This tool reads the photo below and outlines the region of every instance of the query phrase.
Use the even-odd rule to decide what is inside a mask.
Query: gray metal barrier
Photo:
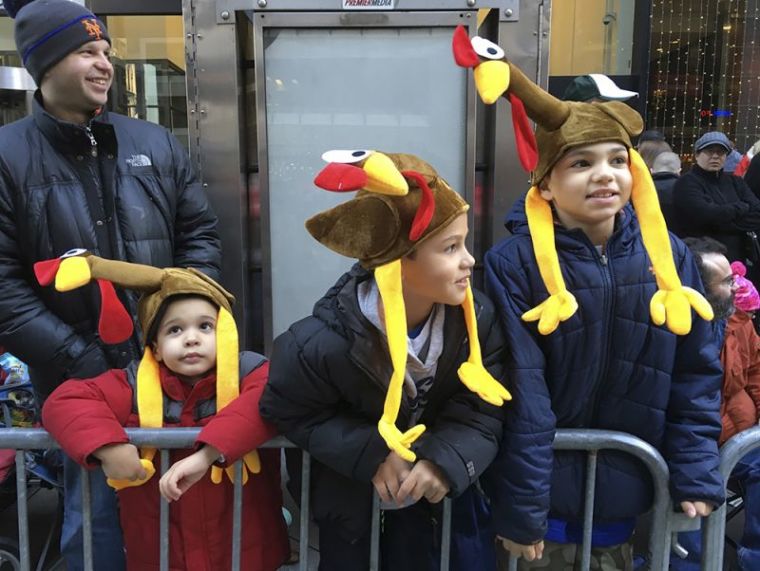
[[[18,511],[20,571],[31,571],[31,559],[29,540],[26,477],[25,450],[58,448],[57,444],[47,432],[41,429],[0,428],[0,449],[16,449],[16,475]],[[127,428],[126,432],[131,443],[139,447],[145,446],[160,448],[162,476],[170,466],[169,450],[192,448],[201,428],[175,428],[145,429]],[[303,451],[300,522],[299,533],[299,571],[307,571],[309,562],[309,551],[310,455]],[[242,462],[238,461],[234,467],[236,474],[233,494],[232,571],[241,570],[240,556],[242,521]],[[91,512],[91,501],[88,471],[82,468],[82,502],[84,561],[85,571],[93,571]],[[161,496],[160,503],[160,570],[169,570],[169,503]],[[379,571],[380,508],[378,496],[374,494],[373,503],[370,571]],[[441,571],[448,571],[451,521],[451,501],[447,498],[443,503],[441,555]],[[295,448],[296,446],[283,437],[277,437],[264,444],[261,448]]]
[[[668,569],[671,537],[675,532],[697,529],[700,522],[673,511],[668,485],[669,473],[666,463],[658,451],[647,443],[624,432],[585,430],[558,430],[554,444],[556,450],[588,451],[584,514],[584,532],[582,548],[582,570],[589,570],[591,560],[591,539],[598,454],[600,450],[617,450],[637,457],[648,469],[654,481],[653,524],[650,532],[649,549],[651,571],[664,571]],[[29,541],[24,450],[57,448],[57,444],[43,429],[0,429],[0,448],[16,449],[16,473],[18,497],[18,516],[21,571],[29,571],[31,566]],[[161,474],[169,468],[169,449],[191,448],[199,432],[200,428],[163,428],[159,429],[126,429],[131,442],[139,447],[148,446],[161,449]],[[310,455],[303,451],[299,545],[299,570],[308,570],[309,550]],[[760,445],[760,428],[740,434],[724,446],[722,470],[727,474],[747,451]],[[233,570],[240,570],[240,543],[242,508],[241,462],[236,462],[235,467],[237,476],[234,487],[232,554]],[[92,537],[88,471],[82,469],[85,570],[92,570]],[[705,555],[712,561],[722,561],[722,539],[725,523],[723,507],[710,518],[705,540],[708,545],[721,545],[721,550],[705,549]],[[160,514],[160,568],[164,570],[169,568],[169,504],[161,497]],[[450,563],[451,501],[447,498],[443,504],[441,555],[441,570],[448,571]],[[373,499],[370,570],[379,570],[380,509],[379,499],[376,493]],[[278,437],[265,444],[262,448],[296,448],[286,438]],[[517,559],[511,558],[509,564],[509,570],[517,569]],[[718,564],[708,563],[704,569],[720,569]],[[719,543],[709,538],[718,537]]]
[[[706,520],[702,541],[702,570],[707,571],[719,570],[723,568],[724,550],[724,543],[727,508],[725,502],[721,507],[713,512]],[[760,448],[760,427],[754,427],[741,432],[730,439],[721,447],[721,456],[720,471],[725,483],[727,483],[736,465],[748,452]]]
[[[669,558],[672,535],[677,532],[698,528],[699,523],[673,511],[668,485],[669,471],[666,462],[658,451],[651,445],[629,434],[614,431],[579,429],[566,429],[557,431],[554,443],[554,450],[588,451],[587,476],[585,491],[583,537],[581,567],[583,571],[589,571],[591,562],[591,541],[598,454],[600,450],[615,450],[636,456],[648,469],[654,482],[654,499],[652,507],[652,525],[649,536],[649,558],[651,571],[666,571],[669,566]],[[513,557],[509,561],[509,571],[517,571],[517,559]]]

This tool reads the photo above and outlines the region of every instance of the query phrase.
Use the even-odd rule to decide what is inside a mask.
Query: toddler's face
[[[623,208],[630,198],[632,187],[632,178],[627,147],[618,142],[607,142],[572,148],[556,163],[542,185],[541,195],[544,199],[553,202],[561,222],[567,227],[585,229],[614,221],[614,216]]]
[[[216,323],[219,310],[207,300],[200,298],[188,298],[171,302],[166,311],[157,330],[154,352],[156,360],[163,363],[183,381],[192,384],[204,377],[216,364]]]

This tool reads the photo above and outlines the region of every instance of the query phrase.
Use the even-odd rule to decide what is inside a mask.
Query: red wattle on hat
[[[419,173],[415,171],[401,171],[401,174],[406,178],[414,180],[422,192],[421,200],[411,226],[409,237],[410,241],[417,241],[429,226],[435,211],[435,200],[433,194],[424,177]]]
[[[525,170],[529,172],[535,170],[539,158],[536,139],[532,129],[523,103],[518,97],[509,92],[508,96],[512,107],[512,113],[513,127],[515,135],[518,154],[522,165]]]
[[[113,344],[120,343],[127,340],[133,334],[133,322],[117,295],[114,286],[110,281],[102,279],[97,279],[101,295],[101,308],[98,327],[99,334],[103,342],[109,344]]]

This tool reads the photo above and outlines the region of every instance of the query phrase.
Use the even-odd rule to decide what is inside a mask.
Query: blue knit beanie
[[[39,86],[44,73],[69,54],[84,44],[96,40],[105,40],[110,44],[111,40],[103,23],[85,6],[69,0],[5,0],[3,6],[10,16],[15,19],[15,38],[17,49],[27,70]]]

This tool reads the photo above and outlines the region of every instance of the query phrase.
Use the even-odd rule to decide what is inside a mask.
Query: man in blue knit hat
[[[195,267],[218,280],[221,261],[217,222],[183,147],[161,126],[107,112],[105,108],[114,73],[110,60],[111,42],[106,26],[82,4],[68,0],[5,0],[4,8],[15,21],[15,41],[24,65],[38,85],[31,116],[0,128],[0,343],[28,364],[32,382],[41,400],[66,378],[90,378],[112,368],[122,368],[143,352],[138,332],[122,344],[110,345],[97,334],[100,297],[98,286],[90,287],[77,297],[63,297],[39,287],[34,276],[33,263],[59,256],[72,249],[83,248],[103,257],[162,267]],[[98,470],[91,473],[94,569],[124,570],[124,558],[115,497]],[[79,468],[68,458],[64,464],[64,516],[61,547],[69,571],[83,569],[81,500]],[[136,315],[136,299],[129,294],[118,293],[130,313]]]

